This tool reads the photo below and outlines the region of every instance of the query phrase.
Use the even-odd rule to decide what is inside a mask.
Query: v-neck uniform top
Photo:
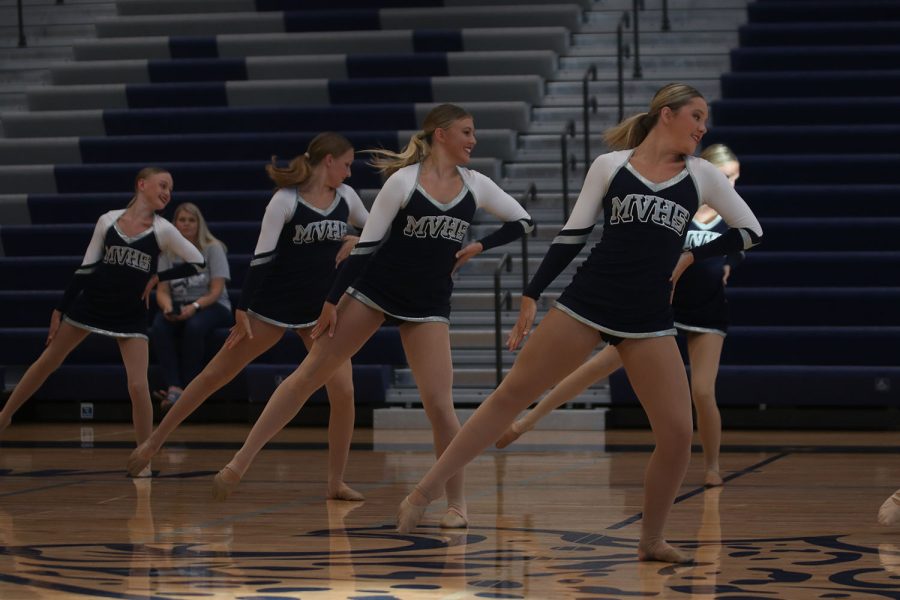
[[[159,254],[165,251],[180,257],[186,262],[203,264],[204,260],[200,251],[184,238],[170,222],[157,215],[149,228],[135,236],[127,236],[118,228],[117,221],[126,210],[122,209],[105,213],[98,221],[90,244],[78,272],[90,275],[83,289],[65,313],[65,320],[72,325],[97,333],[114,337],[147,337],[148,313],[146,305],[141,296],[148,281],[157,271]]]
[[[261,320],[286,328],[304,328],[314,325],[336,274],[335,258],[348,232],[348,224],[360,229],[364,226],[368,214],[360,198],[350,186],[343,184],[336,189],[333,202],[326,208],[320,209],[306,201],[296,188],[281,188],[274,195],[266,209],[260,234],[251,264],[251,269],[266,266],[267,270],[257,289],[252,291],[252,297],[242,300],[248,311]]]
[[[602,236],[558,300],[557,307],[577,319],[605,333],[624,338],[650,337],[675,334],[670,297],[672,289],[670,278],[683,246],[683,241],[692,217],[700,203],[707,203],[721,214],[729,225],[761,232],[758,222],[745,203],[716,168],[702,159],[686,157],[684,169],[667,181],[656,183],[644,178],[629,162],[633,150],[603,154],[593,163],[571,217],[552,244],[584,244],[602,209],[604,226]]]

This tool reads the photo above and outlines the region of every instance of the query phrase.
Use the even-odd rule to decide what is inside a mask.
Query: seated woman
[[[205,365],[205,340],[212,329],[232,325],[231,306],[225,286],[230,277],[226,246],[211,234],[199,208],[192,203],[182,203],[175,210],[173,221],[178,231],[202,253],[207,267],[192,276],[161,283],[157,286],[156,299],[160,310],[155,317],[150,333],[150,338],[163,374],[165,389],[154,392],[162,410],[167,411],[181,396],[184,385],[192,380]],[[181,263],[181,259],[169,253],[164,253],[159,257],[160,270],[171,268]]]

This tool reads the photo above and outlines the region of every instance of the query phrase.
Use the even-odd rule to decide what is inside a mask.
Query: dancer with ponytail
[[[8,426],[14,413],[31,397],[74,349],[92,332],[116,339],[126,371],[137,444],[146,440],[152,430],[152,405],[147,377],[149,357],[148,340],[148,306],[150,292],[157,283],[196,274],[206,266],[202,254],[169,222],[156,214],[170,202],[173,185],[172,175],[160,168],[146,167],[137,174],[134,185],[135,195],[127,208],[108,212],[100,217],[80,267],[76,271],[57,308],[53,311],[45,350],[23,375],[0,414],[0,431]],[[185,261],[180,265],[157,273],[158,259],[161,252],[171,253]],[[134,472],[134,476],[150,476],[147,463]]]
[[[476,143],[473,117],[460,107],[444,103],[432,110],[403,152],[374,151],[374,164],[389,176],[373,204],[371,214],[358,243],[330,293],[312,335],[317,340],[304,362],[277,388],[241,449],[215,478],[216,496],[226,498],[237,486],[261,448],[293,418],[313,391],[366,342],[387,318],[399,322],[401,340],[433,430],[436,455],[440,456],[460,428],[453,406],[449,324],[452,272],[479,252],[512,241],[532,229],[531,219],[521,205],[484,175],[464,168]],[[461,471],[440,486],[448,495],[448,509],[441,521],[442,527],[466,527],[467,517]],[[497,231],[460,249],[478,207],[506,222]]]
[[[632,117],[604,134],[612,152],[599,156],[592,164],[570,218],[555,240],[523,295],[518,320],[508,339],[508,348],[513,351],[529,333],[536,315],[537,298],[582,249],[602,210],[604,219],[603,235],[555,305],[542,320],[502,383],[479,407],[432,468],[401,503],[398,514],[398,531],[409,532],[418,524],[429,503],[442,495],[445,484],[487,447],[494,443],[524,407],[583,363],[601,339],[616,346],[630,380],[650,420],[656,443],[647,468],[638,559],[680,563],[690,559],[665,541],[662,530],[690,460],[692,426],[690,393],[686,373],[674,338],[675,330],[670,301],[672,287],[682,272],[696,260],[738,252],[757,244],[762,234],[758,221],[721,173],[708,162],[691,156],[705,133],[708,107],[700,92],[684,84],[668,84],[656,92],[648,112]],[[682,253],[682,241],[693,213],[705,202],[717,210],[733,229],[711,242]]]
[[[347,234],[347,223],[361,230],[368,216],[359,195],[342,181],[350,176],[354,153],[351,143],[341,134],[325,132],[312,139],[306,153],[293,159],[287,168],[279,168],[273,163],[266,169],[278,188],[266,209],[256,247],[235,314],[235,324],[221,350],[186,388],[150,437],[133,452],[128,463],[129,473],[140,471],[161,447],[173,430],[212,394],[230,381],[248,364],[279,341],[287,330],[295,332],[309,350],[313,345],[312,329],[337,272],[337,266],[349,253],[358,238]],[[329,458],[327,499],[363,501],[363,495],[346,484],[343,479],[351,442],[355,418],[352,368],[349,355],[322,384],[326,387],[331,409],[329,423]]]
[[[686,269],[679,280],[673,298],[674,325],[686,337],[691,370],[690,382],[691,396],[697,415],[697,427],[702,444],[705,465],[704,486],[711,487],[722,485],[723,481],[719,471],[719,453],[721,442],[721,417],[716,404],[715,385],[721,353],[728,326],[728,311],[724,288],[733,269],[742,259],[743,253],[739,253],[707,259]],[[592,384],[607,377],[623,365],[615,345],[609,344],[554,387],[528,414],[514,422],[495,444],[499,449],[509,445],[525,432],[531,430],[540,419],[581,393]],[[685,240],[684,249],[689,250],[715,239],[727,231],[728,227],[712,207],[702,204],[691,222]],[[705,149],[699,156],[717,166],[733,186],[740,175],[740,165],[734,153],[724,145],[714,144]]]

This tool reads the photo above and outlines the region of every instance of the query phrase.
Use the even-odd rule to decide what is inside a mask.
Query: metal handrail
[[[630,26],[630,17],[628,12],[624,12],[617,25],[617,72],[618,94],[618,104],[619,110],[618,123],[624,119],[624,58],[630,57],[630,52],[628,44],[624,41],[624,28]]]
[[[568,205],[569,184],[568,180],[570,171],[575,170],[575,156],[569,157],[568,148],[567,137],[575,138],[575,124],[573,119],[566,123],[565,128],[560,137],[561,151],[562,181],[563,213],[563,222],[565,223],[568,219],[569,210]]]
[[[512,300],[511,295],[508,291],[504,292],[501,291],[501,274],[504,266],[508,272],[512,272],[512,261],[510,253],[504,253],[494,271],[494,302],[495,324],[495,354],[496,376],[496,383],[499,387],[503,377],[502,372],[502,342],[501,303],[504,298],[506,302],[506,310],[509,311],[512,307]]]
[[[19,32],[18,48],[26,47],[27,44],[24,32],[23,17],[23,4],[22,0],[17,0],[18,34]]]
[[[595,115],[598,110],[598,104],[595,96],[588,98],[589,78],[595,82],[597,79],[597,68],[595,64],[591,64],[586,71],[582,80],[582,100],[584,147],[584,168],[586,173],[589,168],[591,160],[590,141],[590,131],[588,107],[590,106]]]
[[[521,236],[522,268],[522,287],[523,291],[528,286],[529,280],[528,253],[528,235],[526,234]],[[536,185],[532,182],[521,200],[521,205],[527,210],[528,203],[536,201],[537,193]],[[537,223],[532,228],[531,236],[537,236]]]
[[[633,21],[634,57],[633,76],[636,80],[642,78],[642,69],[640,61],[639,42],[639,14],[638,9],[643,10],[644,8],[643,0],[633,0],[632,10],[633,14]]]

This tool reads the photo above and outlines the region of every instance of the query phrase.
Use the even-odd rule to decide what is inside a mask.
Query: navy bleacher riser
[[[900,139],[900,125],[802,125],[775,125],[767,126],[754,124],[742,126],[713,126],[704,138],[704,144],[722,143],[731,148],[739,157],[746,154],[760,154],[775,150],[780,154],[796,153],[801,154],[815,154],[831,149],[835,152],[848,153],[852,152],[865,153],[892,153],[898,150],[897,140]]]
[[[418,103],[522,101],[535,105],[544,97],[544,79],[537,75],[497,75],[493,76],[439,77],[402,77],[346,80],[320,79],[143,84],[106,84],[32,88],[27,93],[28,107],[33,111],[144,108],[288,106],[307,107],[380,103]]]
[[[533,74],[548,78],[556,73],[557,53],[548,50],[520,51],[398,54],[345,54],[298,56],[161,60],[114,60],[65,63],[51,68],[52,85],[132,84],[264,80],[288,80],[322,78],[335,80],[361,78],[398,77],[429,77]]]
[[[842,96],[853,97],[891,97],[900,95],[900,69],[859,71],[790,71],[726,73],[721,76],[721,90],[723,98],[758,98]]]
[[[120,60],[137,59],[196,59],[310,55],[344,53],[365,53],[377,49],[379,53],[453,52],[527,50],[549,50],[561,55],[568,50],[570,33],[564,26],[506,28],[500,27],[480,28],[409,30],[377,30],[369,31],[248,34],[228,34],[216,36],[167,36],[86,40],[78,43],[72,48],[76,61],[108,60],[112,56]]]
[[[900,37],[900,23],[891,21],[881,22],[869,22],[765,24],[752,24],[744,25],[739,28],[739,39],[741,47],[774,46],[837,46],[894,45]]]
[[[146,15],[99,20],[95,25],[98,38],[133,37],[161,35],[180,36],[198,36],[223,34],[374,30],[379,29],[450,29],[470,27],[474,25],[481,27],[564,26],[575,32],[581,27],[583,9],[576,4],[532,5],[521,6],[452,7],[385,9],[357,9],[339,10],[254,12],[212,14]]]
[[[164,162],[266,160],[273,156],[288,158],[301,154],[319,132],[299,132],[295,133],[255,133],[135,136],[64,138],[0,139],[0,165],[27,164],[96,164],[121,162],[154,164]],[[396,151],[404,147],[416,132],[412,130],[359,132],[341,131],[358,151],[381,148]],[[477,133],[477,156],[509,160],[514,158],[517,145],[516,134],[509,130],[479,129]],[[360,154],[362,160],[366,154]]]
[[[416,130],[436,103],[404,103],[343,105],[311,107],[258,107],[236,108],[209,107],[199,108],[77,110],[34,113],[22,112],[2,114],[5,137],[10,138],[187,134],[256,133],[326,131],[360,131],[389,129]],[[462,105],[474,116],[476,128],[526,130],[530,122],[530,105],[522,101],[500,102],[467,102]]]
[[[32,165],[0,166],[0,188],[12,194],[32,192],[43,193],[114,192],[132,188],[134,175],[147,163],[123,163],[119,164],[73,165]],[[221,161],[217,162],[176,163],[159,163],[155,165],[170,171],[175,181],[176,189],[188,191],[222,191],[271,189],[271,182],[265,172],[266,161]],[[352,175],[346,183],[358,189],[372,189],[381,187],[382,178],[367,161],[355,160],[352,167]],[[495,180],[501,180],[501,161],[491,158],[473,158],[469,164],[469,168],[483,173]]]
[[[334,0],[324,3],[319,0],[223,0],[213,3],[202,0],[117,0],[117,14],[124,15],[208,13],[215,12],[284,11],[315,11],[341,9],[433,7],[456,7],[512,4],[517,5],[566,3],[571,4],[576,3],[585,8],[589,7],[593,0]]]
[[[848,47],[834,46],[812,47],[778,47],[744,48],[733,49],[730,54],[732,71],[774,71],[785,70],[789,71],[812,70],[893,69],[900,63],[900,45],[888,46]]]
[[[832,407],[856,409],[871,407],[897,407],[900,403],[900,367],[889,366],[779,365],[723,365],[718,370],[716,403],[723,407],[743,406],[786,407]],[[619,370],[609,378],[613,405],[637,406],[638,402],[623,371]],[[736,420],[728,421],[726,412],[725,427],[732,428],[742,425]]]
[[[810,10],[810,6],[804,3],[789,1],[750,2],[747,7],[749,23],[810,22],[884,21],[900,21],[900,4],[892,0],[823,0],[816,3],[814,10]]]
[[[888,98],[794,98],[734,99],[715,100],[711,104],[712,127],[732,125],[788,125],[792,126],[826,124],[831,125],[868,124],[876,123],[885,124],[900,124],[900,99],[894,97]]]
[[[819,152],[831,152],[832,154],[793,155],[780,153],[777,148],[771,148],[772,154],[750,155],[746,154],[739,157],[742,166],[740,182],[746,185],[800,185],[849,184],[856,183],[897,185],[896,175],[900,170],[900,154],[839,154],[841,148],[824,148]]]

